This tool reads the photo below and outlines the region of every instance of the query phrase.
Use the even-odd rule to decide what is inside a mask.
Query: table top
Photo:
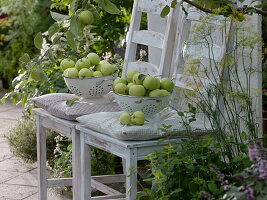
[[[57,117],[52,115],[46,111],[41,108],[33,108],[33,112],[40,116],[44,118],[48,118],[53,121],[58,123],[64,125],[69,128],[75,128],[76,125],[79,124],[77,121],[73,121],[60,118]]]
[[[182,138],[169,138],[171,139],[165,138],[155,139],[151,140],[139,141],[134,141],[120,140],[112,137],[108,135],[97,132],[86,127],[80,124],[78,124],[75,128],[81,132],[85,133],[85,137],[91,136],[92,137],[98,138],[108,143],[112,143],[117,144],[126,148],[147,147],[150,146],[166,145],[171,144],[176,144],[181,143]]]
[[[164,140],[160,139],[149,140],[141,141],[132,141],[120,140],[112,137],[108,135],[97,132],[88,128],[87,128],[78,122],[59,118],[52,115],[46,111],[40,108],[34,108],[33,110],[37,115],[43,117],[41,118],[46,118],[50,120],[68,128],[77,129],[75,130],[81,131],[87,135],[89,135],[93,137],[98,138],[102,140],[107,142],[111,142],[127,148],[145,147],[152,146],[158,146],[160,141],[160,145],[166,145],[172,143],[176,143],[174,144],[180,143],[182,138],[174,138],[170,139],[164,138]],[[50,125],[53,126],[53,124]]]

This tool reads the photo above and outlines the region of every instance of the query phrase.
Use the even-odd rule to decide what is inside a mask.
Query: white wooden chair
[[[166,77],[170,76],[170,71],[172,59],[173,52],[176,47],[175,45],[176,37],[178,36],[177,32],[177,28],[179,15],[179,9],[173,9],[172,8],[167,18],[166,16],[167,24],[165,34],[153,31],[145,30],[140,30],[140,28],[142,13],[144,13],[156,15],[160,15],[162,9],[172,0],[135,0],[134,2],[131,20],[130,28],[127,37],[127,44],[125,56],[125,60],[124,64],[122,77],[125,77],[127,72],[132,69],[136,69],[142,73],[159,76]],[[145,46],[158,48],[162,50],[160,61],[157,65],[147,62],[136,61],[136,53],[138,44],[147,45]]]

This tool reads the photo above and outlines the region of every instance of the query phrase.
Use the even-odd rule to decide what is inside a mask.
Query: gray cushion
[[[145,122],[145,124],[141,126],[129,125],[121,125],[119,121],[119,117],[122,112],[104,112],[91,114],[82,116],[77,118],[77,121],[85,126],[90,129],[110,136],[118,139],[125,140],[146,140],[159,138],[164,137],[170,134],[176,137],[182,137],[187,136],[186,131],[186,127],[183,126],[181,117],[178,116],[177,111],[167,108],[157,114],[152,118]],[[190,124],[190,129],[197,135],[207,134],[205,133],[212,128],[210,125],[199,119],[198,119]],[[164,125],[171,125],[167,133],[161,129]]]
[[[113,95],[114,94],[110,93],[104,96],[109,101],[106,103],[96,103],[76,102],[76,101],[71,105],[67,105],[66,102],[74,98],[79,98],[79,97],[73,94],[59,93],[51,93],[53,94],[48,94],[37,97],[32,99],[33,103],[37,106],[42,108],[51,114],[57,117],[69,120],[75,120],[77,117],[88,114],[100,112],[114,112],[121,111],[121,110],[118,105],[114,101]]]

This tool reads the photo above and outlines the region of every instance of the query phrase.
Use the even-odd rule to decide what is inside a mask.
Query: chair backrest
[[[179,9],[172,9],[167,17],[167,24],[165,34],[153,31],[145,30],[140,30],[141,19],[142,17],[142,13],[149,13],[159,15],[164,7],[172,1],[170,0],[135,0],[134,2],[131,20],[130,28],[127,36],[127,40],[124,66],[123,69],[122,77],[125,77],[126,73],[131,69],[135,69],[143,73],[153,75],[167,77],[165,76],[170,76],[170,70],[171,68],[173,51],[175,47],[174,41],[176,41]],[[162,49],[162,52],[160,61],[157,65],[147,62],[136,61],[136,53],[138,44],[146,45],[147,46]]]
[[[213,45],[209,46],[205,46],[205,42],[191,45],[190,43],[192,34],[190,34],[193,26],[197,23],[201,23],[201,19],[205,14],[191,7],[187,10],[189,15],[181,14],[181,15],[178,27],[179,32],[181,33],[177,39],[177,49],[174,53],[173,58],[171,73],[172,73],[172,77],[175,81],[175,87],[172,98],[171,102],[171,106],[175,109],[180,111],[187,110],[188,102],[185,96],[187,92],[193,91],[196,87],[200,90],[210,84],[210,81],[216,80],[220,77],[220,72],[212,68],[211,63],[218,62],[223,58],[225,52],[224,51],[226,43],[225,38],[219,34],[215,34],[211,36],[214,40]],[[203,76],[197,78],[192,76],[186,73],[186,68],[181,66],[186,65],[186,59],[199,59],[210,67],[209,71],[214,74],[212,78]],[[212,21],[206,22],[212,24],[220,24],[220,16]],[[213,103],[216,104],[216,102]]]

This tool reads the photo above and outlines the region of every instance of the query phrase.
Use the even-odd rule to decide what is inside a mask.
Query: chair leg
[[[135,149],[128,149],[127,153],[126,162],[126,171],[127,169],[126,178],[126,200],[134,200],[136,196],[137,192],[137,158],[136,160],[137,152],[136,154],[137,150]]]
[[[38,115],[36,120],[37,130],[37,159],[38,187],[38,199],[41,200],[47,200],[47,182],[46,163],[46,130],[40,123],[40,118]]]
[[[85,143],[84,137],[84,133],[81,132],[80,134],[81,148],[81,200],[86,200],[91,199],[91,155],[90,146]]]
[[[72,157],[73,175],[72,183],[73,187],[73,200],[80,200],[81,198],[81,193],[80,189],[81,183],[81,157],[80,134],[78,131],[74,130],[72,130],[72,152],[73,156]]]

